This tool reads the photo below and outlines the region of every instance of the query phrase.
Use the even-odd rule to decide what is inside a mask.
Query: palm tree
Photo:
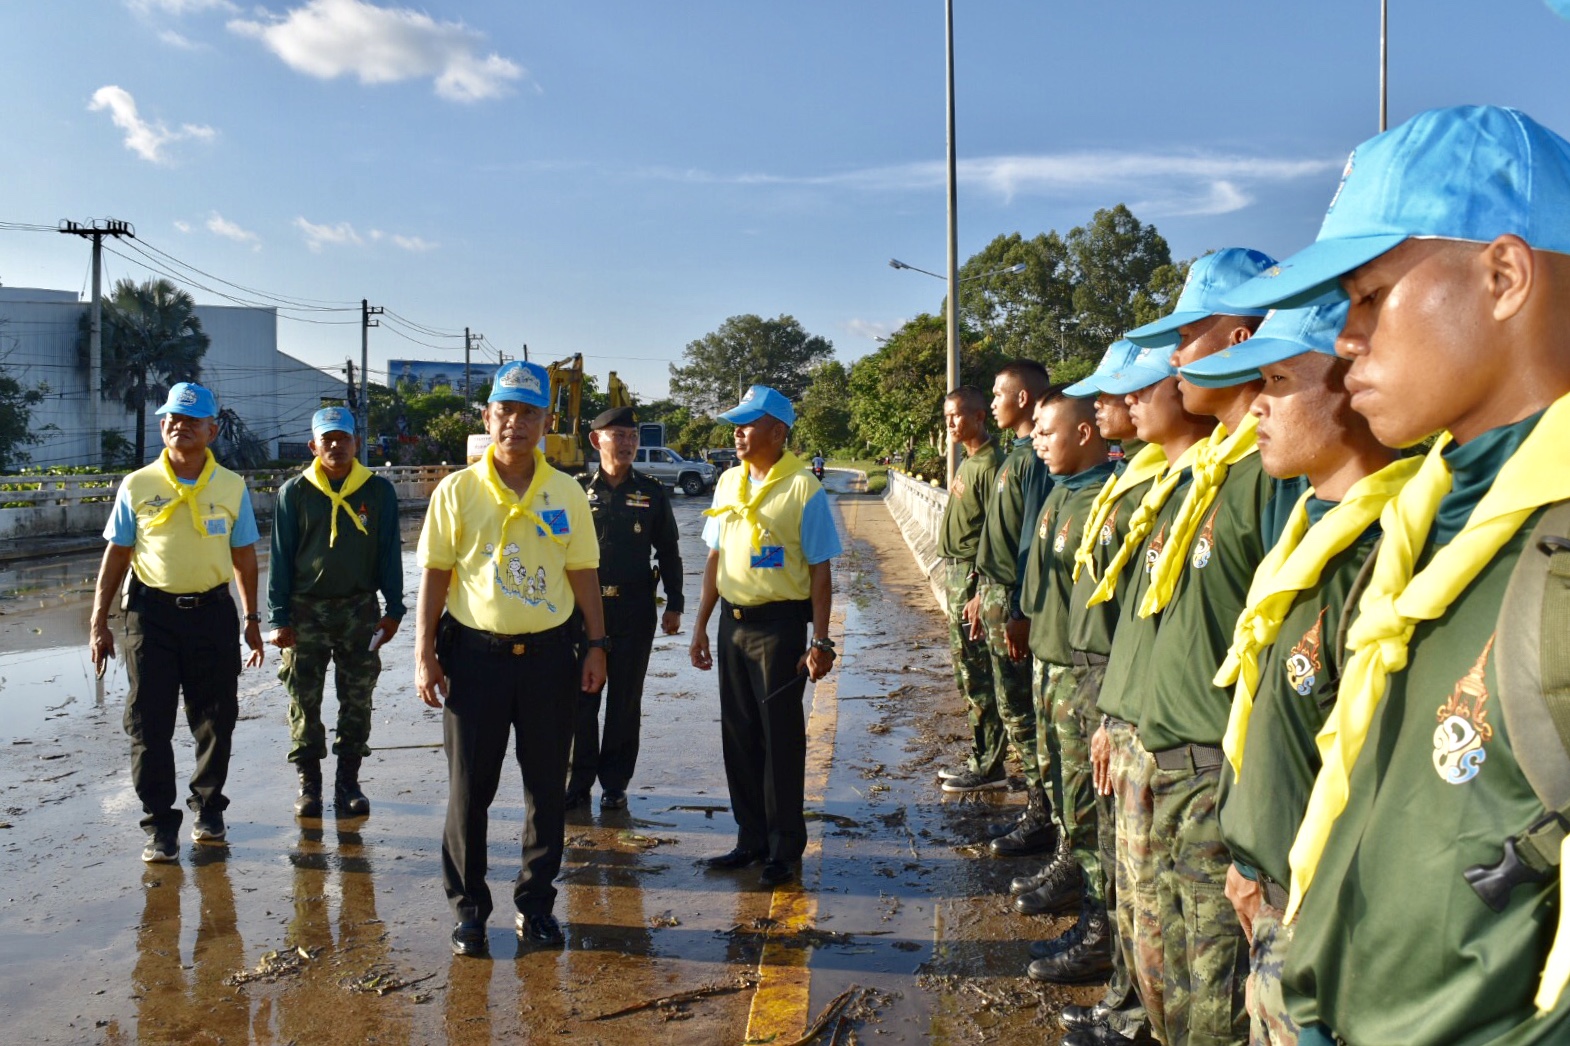
[[[145,419],[147,403],[162,401],[174,383],[200,380],[202,359],[211,342],[202,328],[192,296],[162,277],[139,284],[127,279],[117,280],[111,296],[103,301],[102,358],[102,395],[116,399],[136,415],[135,438],[135,463],[145,463]],[[88,345],[87,319],[84,315],[78,353],[85,365]]]

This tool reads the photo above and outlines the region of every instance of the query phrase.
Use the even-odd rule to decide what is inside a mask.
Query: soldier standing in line
[[[599,453],[600,467],[577,478],[586,491],[600,547],[599,582],[610,646],[608,654],[603,740],[599,724],[600,692],[580,694],[566,804],[569,809],[587,804],[596,776],[602,788],[601,810],[624,809],[639,747],[642,691],[655,633],[655,586],[662,578],[667,602],[658,624],[666,635],[678,633],[684,604],[679,539],[670,499],[660,482],[631,468],[639,443],[637,423],[631,406],[604,411],[592,421],[589,441]],[[651,568],[651,552],[659,565]]]
[[[295,815],[312,819],[323,814],[321,761],[328,755],[321,706],[329,661],[334,667],[338,714],[332,751],[337,758],[333,805],[338,816],[364,816],[371,808],[359,782],[359,768],[369,749],[374,689],[382,667],[378,649],[394,636],[405,613],[398,502],[393,485],[358,462],[355,416],[345,406],[317,410],[312,419],[312,464],[278,490],[272,534],[268,595],[271,642],[283,652],[279,675],[289,695],[290,760],[296,767],[300,783]],[[376,596],[379,589],[386,604],[384,611]]]
[[[939,546],[956,686],[967,703],[971,733],[971,750],[963,765],[938,770],[939,784],[966,775],[973,776],[1002,762],[1007,738],[997,709],[990,655],[983,640],[972,638],[962,611],[976,591],[978,578],[974,561],[981,534],[988,496],[1005,454],[986,427],[986,394],[969,384],[948,393],[943,402],[943,413],[949,441],[964,446],[966,453],[949,488],[939,532]]]
[[[194,814],[193,841],[215,845],[226,837],[223,813],[230,801],[223,793],[238,713],[239,621],[228,586],[232,575],[241,596],[248,667],[260,666],[264,656],[256,603],[258,573],[255,544],[259,537],[245,479],[218,464],[209,447],[217,433],[215,396],[204,386],[183,382],[175,384],[158,413],[165,449],[156,461],[126,476],[118,488],[104,536],[108,542],[98,576],[90,630],[90,657],[100,673],[116,651],[107,613],[129,569],[132,573],[125,603],[125,644],[129,684],[123,721],[132,741],[132,783],[145,813],[141,823],[149,838],[141,858],[147,862],[177,862],[180,813],[174,807],[176,784],[172,737],[181,696],[197,750],[187,803]]]

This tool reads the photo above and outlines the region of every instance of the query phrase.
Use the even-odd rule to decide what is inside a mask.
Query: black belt
[[[569,648],[572,642],[572,636],[567,623],[542,632],[511,635],[501,635],[471,628],[453,620],[454,647],[487,654],[501,654],[519,657],[537,655]]]
[[[812,619],[812,603],[810,599],[772,602],[750,607],[737,606],[721,600],[722,613],[734,620],[749,623],[781,621],[794,621],[805,623]]]
[[[138,597],[180,609],[195,609],[214,602],[221,598],[229,599],[229,587],[226,583],[203,592],[187,594],[176,594],[143,585],[139,585]]]
[[[1072,664],[1076,667],[1094,667],[1107,665],[1109,658],[1105,655],[1084,652],[1076,650],[1071,652]]]
[[[1158,768],[1165,771],[1192,770],[1196,772],[1201,770],[1217,768],[1222,764],[1224,757],[1223,751],[1219,746],[1195,744],[1187,744],[1151,753]]]

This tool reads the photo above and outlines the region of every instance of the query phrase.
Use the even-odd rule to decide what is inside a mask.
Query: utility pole
[[[369,307],[367,299],[362,299],[362,346],[360,384],[360,426],[361,430],[360,449],[360,459],[362,464],[368,464],[369,460],[368,442],[370,434],[369,425],[368,371],[368,332],[371,327],[380,326],[379,322],[370,318],[384,312],[383,307]]]
[[[957,224],[957,204],[953,0],[946,0],[946,89],[947,191],[947,260],[946,392],[956,389],[960,383],[960,354],[958,321],[959,295]],[[945,486],[953,481],[959,464],[959,447],[950,439],[947,454]]]
[[[102,220],[92,219],[85,225],[65,219],[57,227],[60,233],[92,239],[92,294],[90,310],[89,361],[87,418],[89,435],[88,463],[102,467],[102,434],[100,429],[99,408],[102,378],[101,303],[102,243],[104,236],[136,238],[134,229],[129,222],[112,219]]]
[[[352,359],[347,359],[345,371],[347,378],[347,392],[345,402],[352,409],[356,408],[358,400],[355,378],[354,364]]]
[[[463,386],[464,390],[464,412],[466,415],[472,401],[472,395],[470,373],[471,343],[472,336],[470,328],[466,325],[464,333],[464,365],[465,365]]]
[[[1383,134],[1388,128],[1388,94],[1387,90],[1388,76],[1388,0],[1381,0],[1380,51],[1380,68],[1379,87],[1380,91],[1379,110],[1379,131]]]

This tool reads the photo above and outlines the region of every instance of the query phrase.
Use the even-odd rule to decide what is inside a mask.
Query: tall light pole
[[[958,312],[958,291],[957,196],[955,119],[953,0],[945,0],[946,14],[947,188],[947,323],[946,390],[956,389],[960,383]],[[958,468],[958,447],[950,439],[947,454],[946,485],[952,481]]]
[[[1382,134],[1388,127],[1387,82],[1388,48],[1388,0],[1381,0],[1380,46],[1379,103],[1379,130]]]

